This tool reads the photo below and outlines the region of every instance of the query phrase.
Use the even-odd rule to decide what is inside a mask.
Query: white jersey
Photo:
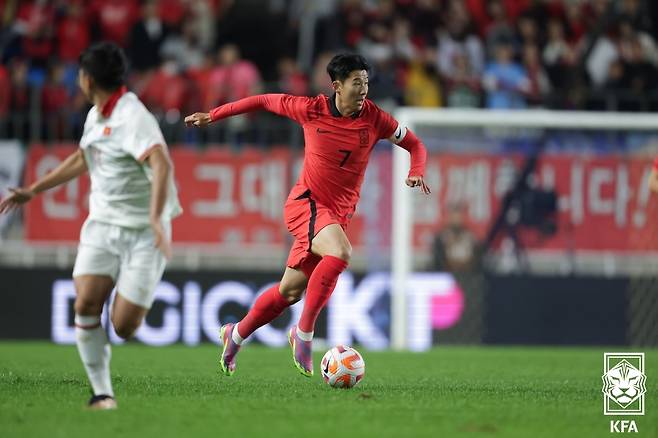
[[[101,111],[95,105],[88,113],[80,143],[91,178],[91,190],[89,202],[89,219],[130,228],[142,228],[150,225],[149,219],[151,192],[152,169],[144,162],[153,147],[162,147],[167,153],[166,144],[156,119],[132,92],[126,92],[124,88],[113,95]],[[178,199],[172,171],[169,179],[166,203],[162,215],[162,220],[170,220],[182,212]]]

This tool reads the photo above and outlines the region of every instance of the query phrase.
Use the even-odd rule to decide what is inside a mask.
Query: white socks
[[[232,331],[232,339],[237,345],[241,345],[244,340],[239,334],[238,329],[238,323],[236,323]]]
[[[114,396],[111,383],[109,364],[111,356],[110,346],[107,335],[100,323],[100,316],[83,316],[75,314],[75,324],[76,340],[79,353],[95,395],[107,395]]]
[[[296,332],[297,335],[301,340],[306,341],[312,341],[314,333],[313,331],[309,332],[304,332],[299,329],[299,327],[297,327]]]

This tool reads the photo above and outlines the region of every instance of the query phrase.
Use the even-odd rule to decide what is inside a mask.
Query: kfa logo
[[[646,390],[646,377],[644,373],[644,353],[604,353],[604,373],[602,377],[603,382],[604,406],[604,415],[644,415],[644,397]]]
[[[631,432],[638,433],[637,423],[633,420],[610,420],[610,433],[620,433]]]
[[[602,377],[603,382],[604,410],[604,415],[644,415],[644,396],[646,392],[646,376],[644,372],[644,353],[604,353],[604,373]],[[610,420],[610,433],[639,432],[635,420]]]

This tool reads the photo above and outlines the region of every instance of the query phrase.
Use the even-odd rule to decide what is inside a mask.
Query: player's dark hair
[[[79,61],[80,66],[93,80],[96,85],[101,89],[111,91],[123,85],[127,71],[127,60],[122,48],[111,42],[99,42],[88,47],[80,54]]]
[[[326,69],[332,81],[338,80],[343,81],[348,77],[350,73],[356,70],[365,70],[369,72],[370,68],[369,64],[363,56],[356,54],[339,54],[334,56],[328,64]]]

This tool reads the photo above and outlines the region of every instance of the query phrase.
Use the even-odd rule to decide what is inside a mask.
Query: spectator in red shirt
[[[57,27],[58,52],[60,60],[70,63],[76,63],[80,54],[89,44],[90,39],[88,23],[84,16],[81,3],[76,2],[70,2],[65,9],[65,14],[63,18],[59,23]]]
[[[42,89],[41,97],[42,101],[42,108],[45,118],[45,122],[49,139],[60,139],[64,138],[67,109],[69,102],[69,96],[68,91],[64,83],[64,68],[62,64],[53,64],[50,68],[48,79]]]
[[[14,30],[21,35],[31,36],[36,34],[42,29],[51,26],[54,20],[54,13],[52,8],[46,1],[40,0],[35,1],[27,1],[19,2],[20,5],[17,12],[14,24]]]
[[[22,36],[22,42],[21,46],[23,55],[30,59],[30,64],[34,67],[40,67],[45,68],[49,57],[53,52],[53,43],[52,39],[53,33],[54,14],[53,9],[47,2],[41,1],[23,2],[19,8],[14,25],[14,29],[17,34]]]
[[[211,71],[214,65],[215,56],[211,53],[206,53],[204,57],[203,62],[199,67],[193,67],[186,70],[185,75],[189,82],[187,105],[190,108],[197,108],[202,107],[207,101],[206,95],[209,87],[208,83]]]
[[[176,62],[172,60],[167,60],[162,65],[150,78],[141,94],[140,98],[151,112],[159,116],[166,115],[170,122],[177,121],[180,116],[180,110],[184,108],[187,96],[188,86],[187,82],[184,77],[180,74]]]
[[[139,18],[140,13],[138,5],[136,0],[92,0],[90,7],[90,12],[93,22],[98,24],[99,35],[100,39],[113,41],[122,46],[126,45],[130,31],[135,23]]]
[[[252,62],[241,58],[240,49],[234,44],[226,44],[219,49],[218,56],[218,65],[211,70],[208,77],[208,88],[205,95],[206,107],[212,107],[262,93],[262,84],[260,72]],[[242,143],[249,134],[254,132],[249,120],[254,118],[256,114],[246,114],[228,119],[223,127],[217,127],[225,131],[227,142],[237,144]]]
[[[567,28],[568,39],[571,44],[577,45],[582,41],[587,31],[584,19],[582,14],[583,10],[583,4],[568,2],[565,6],[566,30]]]
[[[257,68],[252,62],[242,59],[239,49],[235,44],[226,44],[219,49],[218,56],[218,64],[215,68],[211,70],[208,80],[208,91],[206,95],[206,107],[212,107],[253,95],[258,94],[261,90],[261,77]]]
[[[10,124],[9,137],[22,138],[27,138],[29,133],[27,121],[28,117],[30,98],[30,92],[27,79],[28,73],[28,67],[27,62],[19,58],[14,58],[9,65],[9,72],[11,84],[10,106],[9,110]]]
[[[158,14],[163,23],[169,26],[173,27],[178,25],[182,22],[186,12],[185,6],[181,0],[159,0],[156,2],[151,2],[156,4]]]
[[[8,70],[0,63],[0,119],[4,119],[8,116],[9,112],[10,105],[11,99],[11,84]]]
[[[58,112],[68,104],[68,91],[63,81],[64,73],[64,67],[60,64],[53,64],[50,68],[48,79],[42,89],[42,107],[47,116],[48,115]]]
[[[9,73],[11,78],[11,91],[10,106],[12,114],[20,114],[27,115],[30,99],[30,94],[27,80],[28,72],[28,66],[25,60],[15,58],[9,65],[10,67]]]

